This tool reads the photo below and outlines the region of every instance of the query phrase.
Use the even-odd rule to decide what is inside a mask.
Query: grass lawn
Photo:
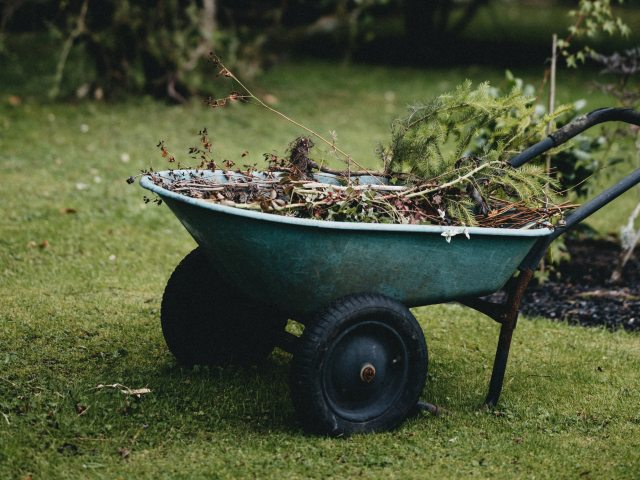
[[[444,407],[447,413],[439,417],[420,415],[392,433],[335,439],[305,436],[295,422],[288,394],[289,355],[277,350],[267,364],[257,369],[184,369],[176,365],[164,344],[159,325],[159,302],[169,273],[195,244],[166,208],[142,203],[143,190],[125,184],[125,178],[148,166],[164,167],[154,145],[162,138],[177,155],[196,142],[195,132],[207,125],[220,157],[237,160],[245,149],[250,151],[245,163],[259,162],[264,152],[282,152],[299,131],[250,106],[210,112],[198,102],[173,107],[142,98],[118,103],[48,103],[42,99],[43,78],[21,76],[13,64],[0,76],[0,203],[0,478],[304,478],[308,477],[345,478],[637,478],[640,473],[640,336],[573,327],[540,319],[522,320],[516,332],[502,400],[497,411],[481,409],[497,337],[498,326],[457,304],[421,308],[414,311],[425,331],[432,361],[423,398]],[[422,70],[355,67],[342,69],[329,64],[309,63],[283,66],[260,79],[260,91],[276,96],[283,110],[322,132],[336,129],[341,146],[364,163],[373,164],[375,142],[387,140],[388,123],[407,103],[453,87],[464,78],[500,80],[503,72],[488,70]],[[614,231],[634,203],[629,195],[597,217],[598,227]],[[582,79],[568,77],[560,90],[565,99],[587,95]],[[139,399],[103,385],[117,384],[152,390]],[[11,106],[8,95],[20,95],[22,104]],[[591,96],[593,108],[605,104],[602,98]]]

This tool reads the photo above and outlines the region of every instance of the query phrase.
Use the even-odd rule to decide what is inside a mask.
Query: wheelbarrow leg
[[[519,308],[522,297],[527,287],[533,276],[533,270],[526,269],[521,271],[515,282],[511,284],[507,291],[508,297],[500,320],[501,326],[497,348],[488,393],[485,402],[486,405],[492,407],[497,404],[502,390],[504,378],[513,332],[516,326],[519,312]]]

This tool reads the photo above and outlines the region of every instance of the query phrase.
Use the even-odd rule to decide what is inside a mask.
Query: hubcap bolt
[[[376,371],[374,366],[370,363],[367,363],[362,366],[360,373],[360,377],[363,382],[367,383],[371,383],[376,375]]]

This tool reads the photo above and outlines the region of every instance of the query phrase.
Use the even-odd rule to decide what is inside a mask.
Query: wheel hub
[[[352,421],[366,421],[381,415],[390,407],[405,388],[408,374],[407,365],[408,352],[407,347],[398,333],[388,325],[380,321],[372,320],[360,322],[341,333],[327,352],[323,373],[324,390],[326,399],[336,414]]]
[[[374,366],[370,363],[367,363],[362,366],[360,373],[360,378],[363,382],[370,383],[374,379],[376,374],[376,370]]]

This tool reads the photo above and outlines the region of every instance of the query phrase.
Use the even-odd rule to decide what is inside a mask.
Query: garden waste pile
[[[312,159],[314,143],[310,136],[302,136],[291,142],[285,156],[264,154],[269,167],[258,173],[253,167],[233,170],[234,163],[228,160],[219,163],[212,156],[212,142],[206,129],[200,132],[200,146],[190,148],[189,154],[200,163],[186,175],[182,169],[168,175],[146,172],[154,183],[175,193],[231,207],[299,218],[351,222],[493,227],[498,228],[547,228],[562,220],[563,213],[576,205],[560,201],[556,191],[557,183],[541,165],[525,165],[517,169],[510,166],[507,160],[543,136],[545,127],[552,117],[536,115],[532,100],[515,87],[508,95],[500,96],[487,82],[474,89],[467,81],[453,92],[441,95],[427,103],[412,106],[406,116],[395,121],[391,127],[391,144],[377,148],[382,169],[372,171],[361,167],[350,156],[310,129],[305,129],[331,147],[331,153],[345,161],[347,168],[343,170],[330,169]],[[208,101],[211,106],[220,107],[231,101],[258,99],[249,93],[232,92],[227,99]],[[176,161],[160,141],[161,154],[172,162]],[[554,118],[565,110],[559,108]]]

